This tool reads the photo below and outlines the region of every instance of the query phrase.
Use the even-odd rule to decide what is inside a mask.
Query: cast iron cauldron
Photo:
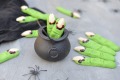
[[[64,33],[63,33],[62,37],[56,40],[49,38],[46,33],[46,27],[43,27],[39,29],[39,35],[36,40],[34,46],[35,50],[37,54],[37,55],[46,60],[51,61],[57,61],[61,60],[66,57],[69,53],[70,49],[71,48],[70,43],[67,37],[68,37],[69,32],[65,29]]]

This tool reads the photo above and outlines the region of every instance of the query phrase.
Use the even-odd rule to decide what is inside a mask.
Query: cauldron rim
[[[48,36],[43,33],[43,29],[47,28],[46,27],[46,26],[39,28],[39,37],[40,35],[43,39],[48,40],[50,40],[56,42],[58,42],[63,40],[67,38],[69,34],[68,30],[66,29],[65,29],[63,34],[61,38],[57,39],[52,39],[54,38],[46,37]]]

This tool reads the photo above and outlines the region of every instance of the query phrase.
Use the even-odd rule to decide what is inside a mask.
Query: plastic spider
[[[107,0],[101,0],[105,3],[107,3],[109,1]]]
[[[75,35],[75,32],[72,30],[70,29],[68,30],[69,34],[74,35]]]
[[[35,80],[36,80],[36,77],[40,80],[39,75],[40,75],[40,71],[48,71],[46,70],[40,70],[39,66],[35,65],[35,68],[31,67],[27,67],[33,69],[29,71],[31,72],[30,73],[22,75],[25,76],[31,74],[29,78],[27,79],[29,80],[31,80],[29,79],[33,76],[35,76]]]

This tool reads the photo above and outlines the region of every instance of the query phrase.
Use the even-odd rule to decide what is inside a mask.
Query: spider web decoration
[[[35,80],[36,80],[37,77],[38,79],[39,80],[40,80],[39,76],[41,71],[48,71],[46,70],[40,70],[40,67],[36,65],[35,64],[35,68],[31,67],[27,67],[32,70],[30,70],[30,73],[22,75],[24,76],[29,75],[31,76],[27,79],[30,80],[33,75],[35,77]]]

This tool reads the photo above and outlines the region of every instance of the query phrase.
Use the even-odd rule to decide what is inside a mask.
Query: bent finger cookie
[[[21,8],[22,12],[23,12],[32,16],[33,17],[37,18],[38,19],[47,20],[47,19],[49,15],[48,14],[44,14],[34,9],[30,8],[27,7],[29,6],[21,6]]]
[[[26,23],[31,22],[39,20],[38,19],[31,16],[23,16],[19,17],[15,20],[21,23]]]
[[[51,32],[53,27],[54,27],[56,21],[55,18],[54,14],[50,14],[47,20],[47,32],[49,36]]]
[[[80,37],[78,40],[79,40],[79,42],[82,46],[94,49],[104,52],[108,53],[112,55],[116,55],[116,52],[110,48],[109,48],[105,46],[103,46],[99,44],[92,40],[89,40],[85,38]]]
[[[119,51],[120,50],[120,46],[117,45],[111,41],[99,35],[92,32],[87,32],[85,33],[88,38],[95,41],[100,44],[105,46],[109,47],[115,51]]]
[[[50,32],[50,37],[54,39],[59,39],[62,35],[64,31],[65,27],[65,22],[64,18],[59,18],[61,19],[57,19],[56,22],[56,23],[52,29],[51,34]]]
[[[6,51],[1,53],[0,56],[0,63],[6,62],[7,61],[18,56],[19,54],[19,50],[15,48],[11,48],[13,49],[10,49]]]
[[[116,63],[112,61],[108,61],[98,58],[86,58],[82,56],[75,56],[77,57],[73,57],[73,61],[77,64],[87,66],[94,66],[98,67],[111,68],[115,68],[116,67]]]
[[[115,57],[114,56],[109,54],[109,53],[102,52],[91,48],[86,48],[82,46],[78,46],[74,48],[74,50],[83,55],[88,56],[94,58],[100,58],[106,60],[115,61]]]
[[[73,12],[62,7],[57,7],[56,9],[60,12],[68,16],[75,18],[80,18],[80,13],[76,11],[73,11]]]
[[[38,30],[29,30],[25,31],[20,35],[25,37],[28,38],[34,38],[38,37]]]

